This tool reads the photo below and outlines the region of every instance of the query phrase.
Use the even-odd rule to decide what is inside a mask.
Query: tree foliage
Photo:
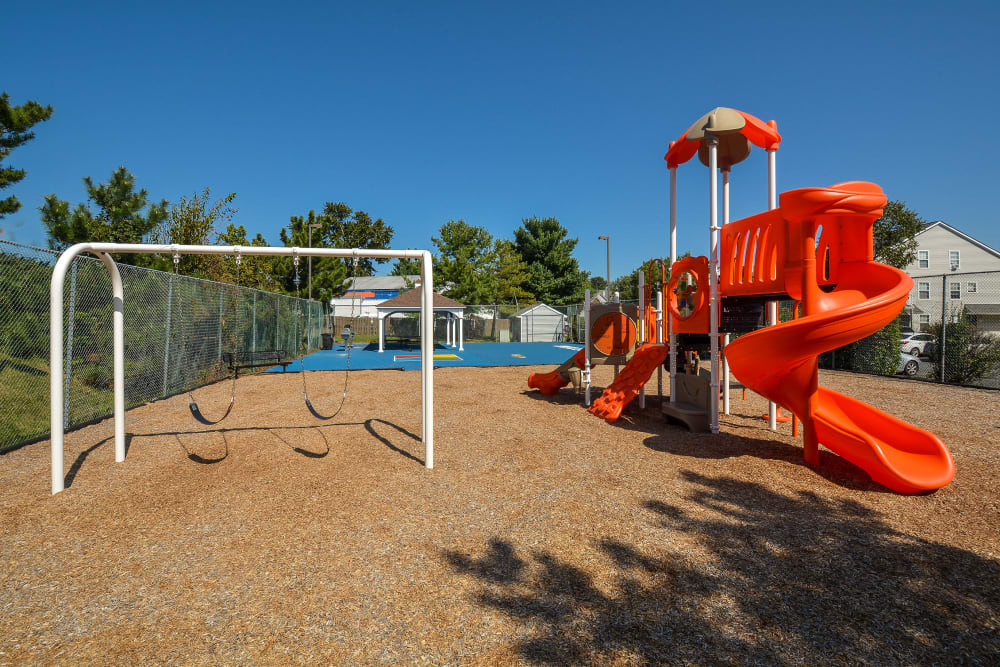
[[[1000,365],[1000,340],[981,332],[974,326],[964,306],[961,311],[953,313],[942,334],[942,325],[938,323],[931,326],[929,330],[938,340],[934,355],[934,378],[940,378],[943,363],[945,382],[961,384],[971,384],[996,372]],[[942,346],[945,353],[942,359]]]
[[[48,121],[54,109],[50,106],[43,106],[36,102],[30,100],[19,106],[11,106],[8,93],[4,92],[0,96],[0,191],[22,181],[27,171],[2,164],[14,149],[26,143],[36,136],[30,129],[38,123]],[[0,199],[0,218],[17,211],[22,207],[18,198],[12,195],[4,199]]]
[[[534,299],[534,295],[524,287],[531,278],[527,271],[527,265],[517,251],[513,242],[507,239],[496,239],[493,250],[492,265],[489,270],[492,281],[493,303],[530,300]]]
[[[46,227],[51,248],[59,249],[71,244],[85,242],[140,243],[144,237],[167,219],[168,202],[150,203],[148,193],[145,189],[135,190],[135,177],[124,167],[119,167],[112,174],[108,182],[95,185],[90,177],[83,178],[90,203],[94,206],[93,210],[82,202],[71,210],[69,202],[58,199],[55,194],[49,194],[40,208],[42,221]]]
[[[874,260],[901,269],[913,262],[917,256],[917,242],[914,236],[923,229],[926,223],[917,213],[907,208],[902,201],[889,201],[884,208],[883,216],[875,221],[873,229]]]
[[[572,254],[579,240],[567,238],[568,232],[556,218],[545,218],[531,217],[522,220],[522,226],[514,231],[515,248],[525,263],[529,278],[524,287],[539,300],[552,305],[559,305],[578,302],[582,299],[587,276],[579,267],[578,263]]]
[[[344,203],[327,202],[319,215],[311,209],[306,216],[291,216],[289,225],[280,232],[281,241],[286,246],[338,248],[388,249],[395,231],[380,218],[373,220],[367,212],[353,209]],[[347,285],[346,280],[354,275],[369,276],[374,273],[375,263],[384,263],[387,259],[359,258],[356,272],[352,260],[344,260],[337,258],[313,258],[312,263],[313,296],[326,300],[344,292]],[[279,264],[282,270],[285,290],[295,293],[293,262],[288,258]],[[299,271],[303,288],[306,284],[308,260],[303,260]]]
[[[485,228],[471,225],[462,220],[450,220],[441,226],[437,236],[431,239],[438,251],[434,258],[434,288],[439,291],[447,287],[449,297],[466,304],[492,303],[495,294],[491,271],[496,264],[494,237]]]
[[[220,242],[220,227],[230,223],[237,210],[233,205],[236,195],[232,193],[212,202],[210,189],[206,187],[201,192],[182,198],[171,206],[167,217],[154,228],[149,235],[150,241],[157,244],[213,245]],[[222,257],[217,255],[187,255],[180,258],[179,270],[182,274],[218,281],[225,272]],[[155,267],[164,270],[172,270],[172,257],[159,257]]]

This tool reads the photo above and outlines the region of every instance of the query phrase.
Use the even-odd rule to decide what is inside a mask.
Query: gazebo
[[[376,305],[378,321],[379,345],[378,351],[383,352],[385,348],[385,319],[395,313],[407,313],[412,312],[419,313],[421,309],[421,290],[417,288],[404,292],[398,296]],[[463,350],[463,317],[466,306],[456,301],[438,293],[433,293],[433,313],[443,313],[447,315],[446,332],[446,345],[457,346],[458,350]]]

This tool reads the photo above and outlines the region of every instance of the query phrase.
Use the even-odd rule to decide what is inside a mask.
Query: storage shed
[[[511,339],[520,342],[563,342],[568,321],[567,316],[544,303],[540,303],[520,309],[510,317],[511,327]]]

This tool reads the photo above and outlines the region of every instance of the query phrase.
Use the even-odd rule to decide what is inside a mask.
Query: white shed
[[[568,321],[567,316],[544,303],[540,303],[520,309],[510,317],[512,340],[523,342],[563,342]]]

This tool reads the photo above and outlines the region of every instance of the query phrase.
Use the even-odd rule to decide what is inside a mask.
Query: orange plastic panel
[[[591,335],[592,342],[595,348],[604,354],[609,355],[625,354],[629,352],[635,347],[637,337],[636,324],[624,314],[619,312],[609,312],[601,315],[597,318],[592,326]]]
[[[739,296],[773,294],[786,291],[784,271],[787,260],[787,228],[780,209],[775,209],[723,225],[721,232],[721,251],[720,296]]]
[[[671,269],[671,277],[666,294],[667,306],[670,313],[672,329],[675,333],[709,333],[709,302],[708,261],[705,256],[684,258],[675,262]],[[690,273],[694,278],[694,285],[683,285],[681,278]]]

